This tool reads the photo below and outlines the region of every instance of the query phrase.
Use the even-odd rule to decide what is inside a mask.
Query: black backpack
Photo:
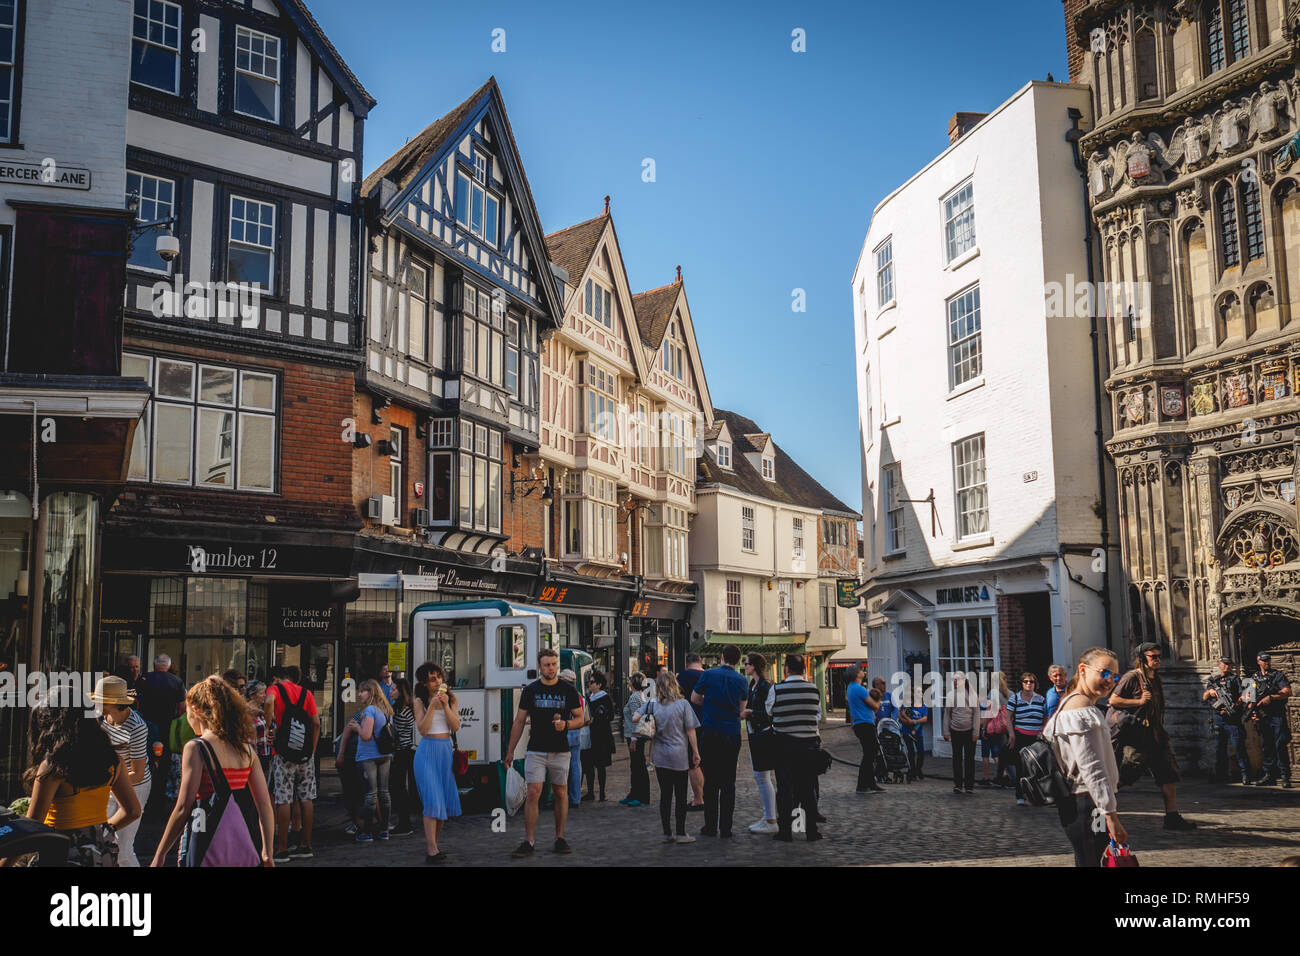
[[[1041,738],[1018,751],[1018,776],[1017,783],[1018,795],[1025,797],[1030,804],[1037,806],[1052,805],[1069,797],[1070,789],[1067,779],[1060,768],[1050,744]]]
[[[382,728],[376,736],[375,739],[378,752],[382,755],[391,755],[396,750],[396,736],[393,727],[393,722],[391,718],[386,720]]]
[[[310,716],[303,706],[308,693],[306,687],[301,687],[298,702],[290,701],[286,686],[282,683],[277,687],[284,704],[283,714],[276,732],[274,743],[276,752],[283,760],[294,763],[302,762],[312,756],[311,725]]]

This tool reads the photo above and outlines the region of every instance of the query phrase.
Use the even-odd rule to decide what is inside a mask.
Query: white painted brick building
[[[1110,495],[1099,488],[1096,405],[1089,315],[1049,316],[1045,293],[1051,282],[1088,281],[1083,184],[1065,134],[1072,129],[1071,108],[1090,115],[1087,90],[1056,83],[1030,83],[988,116],[957,114],[950,147],[876,207],[853,279],[858,390],[864,466],[865,606],[871,676],[912,669],[920,656],[925,670],[1005,670],[1014,685],[1021,669],[1034,670],[1043,682],[1050,662],[1071,663],[1083,648],[1107,641],[1102,595],[1102,523],[1093,506]]]

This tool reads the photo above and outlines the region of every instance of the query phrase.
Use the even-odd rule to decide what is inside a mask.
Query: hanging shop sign
[[[269,596],[269,619],[274,637],[285,639],[294,637],[311,638],[334,638],[340,636],[342,613],[339,604],[331,600],[328,586],[310,584],[298,585],[271,586]]]
[[[855,579],[837,579],[837,605],[842,608],[854,608],[858,606],[859,600],[857,592],[860,583]]]

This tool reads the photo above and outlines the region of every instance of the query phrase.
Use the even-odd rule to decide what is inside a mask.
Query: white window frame
[[[941,202],[945,256],[945,265],[949,264],[976,246],[975,202],[973,192],[973,176],[964,181],[944,196]]]
[[[731,459],[731,445],[728,443],[719,443],[717,447],[717,460],[719,467],[728,470],[732,470]]]
[[[741,544],[742,550],[751,553],[756,553],[756,540],[755,509],[751,506],[742,506],[741,525]]]
[[[985,537],[990,533],[986,440],[985,433],[981,432],[953,442],[952,451],[954,486],[954,507],[957,541]],[[971,503],[982,497],[983,503],[982,508],[971,507]],[[968,516],[971,523],[983,526],[968,529]],[[979,457],[962,456],[977,451]]]
[[[406,309],[407,325],[407,335],[406,352],[408,356],[419,361],[431,363],[429,353],[429,288],[430,268],[423,263],[413,260],[408,265],[406,284],[407,305]],[[414,348],[417,323],[413,320],[417,304],[421,307],[424,317],[420,325],[419,352]],[[423,274],[423,281],[417,284],[414,279],[417,274]]]
[[[884,552],[886,556],[904,552],[906,548],[905,512],[901,500],[902,487],[901,472],[901,463],[893,462],[882,467],[883,483],[882,489],[886,511]]]
[[[236,245],[269,252],[270,257],[268,276],[270,286],[261,290],[265,294],[274,296],[277,273],[277,229],[278,207],[273,203],[238,194],[231,194],[229,201],[226,262],[227,276],[229,280],[229,257],[230,247]],[[249,242],[246,237],[249,225],[253,223],[259,231],[264,226],[260,217],[255,221],[248,218],[247,209],[250,204],[259,207],[271,210],[271,246],[264,245],[261,241]],[[246,238],[234,239],[235,210],[234,205],[237,200],[245,203],[245,216],[238,221],[244,224],[243,234]]]
[[[127,169],[127,196],[138,195],[137,223],[156,221],[176,217],[177,180],[135,170]],[[165,262],[153,252],[155,235],[168,227],[158,226],[141,232],[134,239],[135,245],[145,247],[157,262],[157,266],[132,263],[128,260],[128,268],[170,275],[174,264],[170,261]],[[164,210],[161,200],[157,199],[159,186],[165,182],[170,187],[171,197]],[[130,181],[132,176],[140,178],[140,187],[138,193],[133,193],[130,188]],[[144,196],[146,181],[154,183],[154,198]],[[145,214],[145,203],[150,203],[151,213]],[[178,233],[173,223],[172,233]]]
[[[820,628],[837,628],[837,610],[835,584],[819,582],[819,596]]]
[[[231,91],[231,109],[236,113],[259,121],[279,125],[282,111],[283,85],[281,80],[283,60],[283,44],[280,37],[237,24],[235,39],[235,61],[234,70],[236,78]],[[275,117],[269,120],[265,117],[239,109],[237,105],[238,89],[237,75],[241,73],[262,80],[272,82],[275,86]],[[251,44],[247,52],[250,58],[254,55],[262,57],[264,64],[269,55],[266,51],[268,41],[275,43],[275,76],[238,66],[240,39],[245,38],[252,39],[255,37],[261,39],[263,44],[262,52],[257,54],[252,53]]]
[[[774,464],[774,459],[770,457],[763,457],[761,461],[762,467],[762,475],[765,480],[770,482],[775,481]]]
[[[725,603],[727,632],[732,633],[740,633],[743,627],[742,581],[737,579],[725,579]]]
[[[482,242],[494,248],[499,248],[501,223],[500,214],[503,204],[500,196],[485,183],[478,181],[476,175],[467,174],[462,168],[456,171],[458,187],[453,195],[453,205],[457,207],[456,196],[460,193],[459,182],[464,182],[464,209],[455,208],[454,213],[457,223]],[[482,216],[478,228],[474,229],[472,212],[476,193],[481,194]],[[495,206],[495,213],[489,217],[489,201]],[[492,237],[487,236],[489,218],[492,224]]]
[[[803,518],[795,515],[792,519],[792,548],[794,553],[794,557],[798,558],[803,557],[804,549],[804,527]]]
[[[778,626],[781,633],[789,633],[792,629],[792,581],[788,579],[779,579],[778,584]]]
[[[145,19],[145,37],[137,35],[136,30],[140,16],[133,11],[132,20],[132,56],[134,56],[134,47],[137,42],[170,52],[174,57],[175,64],[174,75],[174,88],[170,89],[155,86],[133,79],[129,81],[147,89],[152,89],[173,95],[180,95],[181,44],[183,13],[180,4],[164,0],[149,0]],[[171,8],[176,11],[177,22],[175,26],[177,41],[175,47],[168,46],[163,42],[149,39],[150,27],[155,24],[161,24],[164,32],[170,28],[166,22],[165,11],[163,20],[156,20],[153,16],[155,7],[166,9]]]
[[[945,304],[947,336],[948,378],[950,392],[983,375],[982,337],[982,319],[979,282],[948,298]]]
[[[874,250],[877,282],[877,310],[883,309],[887,305],[895,300],[894,276],[891,234]]]

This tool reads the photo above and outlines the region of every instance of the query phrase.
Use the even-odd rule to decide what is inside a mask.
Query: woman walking
[[[1013,782],[1017,779],[1016,755],[1020,750],[1034,742],[1041,733],[1046,714],[1045,698],[1037,693],[1037,677],[1031,672],[1026,671],[1021,674],[1021,691],[1010,698],[1007,708],[1010,714],[1013,737],[1009,769]],[[1017,805],[1026,806],[1027,802],[1017,781]]]
[[[185,863],[190,843],[200,831],[192,829],[195,818],[193,811],[217,790],[208,765],[221,775],[227,788],[233,792],[248,789],[255,805],[260,833],[260,848],[249,832],[245,858],[247,865],[257,865],[258,856],[263,866],[273,866],[275,819],[268,786],[252,744],[254,732],[251,714],[246,702],[234,687],[221,677],[214,675],[196,683],[186,695],[187,718],[196,736],[185,744],[182,754],[182,774],[178,798],[155,852],[151,865],[162,868],[167,854],[184,832],[179,859]],[[232,798],[225,811],[241,815],[240,806]]]
[[[633,720],[637,722],[651,715],[655,720],[654,751],[654,764],[660,792],[660,813],[664,843],[690,844],[696,839],[686,833],[687,797],[687,775],[690,768],[699,766],[700,760],[695,728],[699,726],[699,721],[688,701],[683,698],[675,677],[669,668],[663,668],[656,677],[656,698],[645,703]],[[669,821],[675,816],[675,838]]]
[[[29,742],[32,763],[23,775],[24,783],[31,795],[26,817],[40,821],[71,838],[66,863],[86,867],[117,867],[118,846],[113,833],[139,820],[142,811],[125,764],[95,718],[85,716],[80,699],[64,707],[56,692],[50,700],[32,710],[29,722]],[[119,807],[111,816],[107,811],[110,793]]]
[[[761,653],[751,652],[746,659],[745,669],[750,685],[747,701],[740,714],[746,722],[752,771],[759,792],[763,816],[749,827],[750,833],[773,834],[778,831],[776,816],[775,743],[771,719],[766,710],[766,701],[772,685],[766,677],[767,661]]]
[[[446,685],[445,672],[438,664],[424,663],[416,672],[415,699],[413,705],[417,731],[421,737],[414,760],[414,771],[423,804],[423,824],[426,841],[426,863],[445,863],[447,854],[439,849],[438,842],[447,819],[460,815],[461,807],[452,765],[454,747],[450,736],[460,728],[460,720],[455,696]]]
[[[584,771],[587,775],[588,792],[587,799],[594,798],[595,784],[599,781],[599,801],[606,801],[606,772],[612,761],[615,744],[612,728],[615,706],[606,689],[608,680],[602,672],[594,669],[588,679],[588,710],[587,721],[590,731],[591,747],[584,752]]]
[[[640,710],[646,701],[644,690],[647,684],[644,674],[638,671],[633,673],[629,679],[629,695],[623,710],[623,730],[629,753],[631,783],[630,792],[620,803],[630,806],[641,806],[650,804],[649,776],[646,765],[646,741],[635,736],[636,724],[634,717]]]
[[[371,678],[363,682],[358,690],[358,700],[364,707],[358,715],[359,723],[356,763],[364,791],[362,807],[362,827],[354,838],[360,843],[389,839],[388,827],[391,810],[389,783],[392,761],[392,754],[382,754],[378,747],[378,738],[393,716],[392,708],[378,681]]]
[[[127,778],[134,789],[139,803],[142,808],[148,803],[152,780],[149,764],[149,731],[145,721],[133,707],[135,693],[127,689],[127,683],[123,678],[109,676],[100,679],[89,699],[102,707],[101,726],[127,769]],[[140,820],[138,819],[119,828],[116,837],[119,849],[118,865],[122,867],[140,868],[134,849],[134,843]],[[107,812],[112,816],[118,809],[117,800],[110,795]]]
[[[390,782],[390,787],[398,816],[398,825],[389,832],[397,836],[411,835],[412,831],[411,820],[412,810],[419,807],[417,786],[414,774],[414,761],[416,744],[414,698],[410,682],[405,678],[398,678],[393,681],[393,725],[396,738]]]
[[[990,693],[994,699],[981,702],[981,737],[983,745],[983,776],[982,785],[1003,788],[1007,785],[1005,753],[1011,727],[1006,708],[1011,695],[1004,673],[998,671],[993,673],[994,690]],[[990,761],[994,762],[994,774],[990,778]]]
[[[1043,730],[1043,737],[1050,743],[1063,774],[1072,785],[1073,799],[1057,800],[1060,822],[1074,850],[1076,867],[1099,867],[1109,841],[1122,845],[1127,842],[1127,833],[1119,818],[1117,804],[1119,772],[1105,718],[1095,705],[1101,697],[1112,692],[1118,677],[1119,664],[1113,652],[1105,648],[1093,647],[1083,653],[1059,706]]]
[[[979,732],[980,711],[974,692],[961,674],[957,674],[954,680],[952,703],[943,709],[942,722],[942,733],[945,741],[951,741],[953,788],[954,793],[974,793],[975,777],[975,739]]]

